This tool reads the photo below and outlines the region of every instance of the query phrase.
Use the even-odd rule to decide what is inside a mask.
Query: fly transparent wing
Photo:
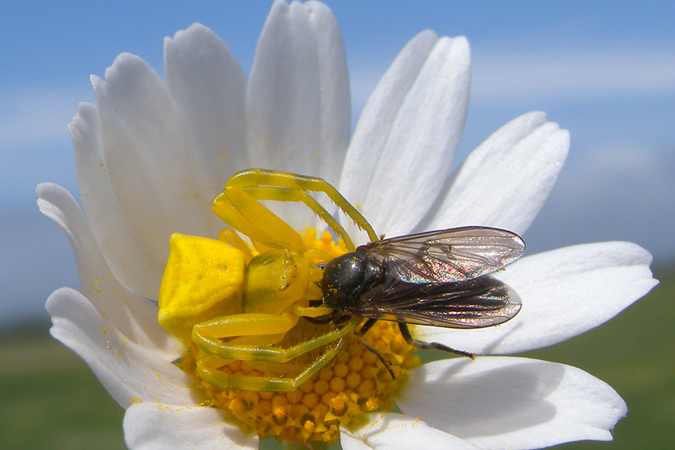
[[[470,280],[499,270],[520,257],[525,250],[525,243],[518,235],[506,230],[483,227],[465,227],[445,230],[433,231],[387,239],[358,247],[356,251],[361,251],[385,266],[388,274],[408,283],[453,283]]]
[[[521,309],[521,302],[517,293],[510,287],[490,276],[485,276],[480,278],[458,283],[432,284],[413,284],[394,279],[362,296],[356,304],[347,311],[351,314],[370,318],[415,324],[441,327],[470,329],[488,327],[500,324],[513,318]]]

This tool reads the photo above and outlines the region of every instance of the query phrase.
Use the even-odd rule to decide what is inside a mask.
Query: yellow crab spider
[[[189,254],[195,264],[179,270],[173,268],[170,257],[160,293],[160,324],[168,323],[175,317],[169,305],[176,289],[181,290],[185,272],[209,260],[214,267],[220,264],[222,274],[212,270],[210,277],[219,277],[220,293],[200,288],[198,297],[207,297],[208,311],[201,315],[195,314],[190,338],[199,350],[196,360],[196,372],[204,380],[221,389],[261,391],[291,391],[306,382],[335,356],[345,344],[347,336],[364,320],[357,316],[329,331],[284,348],[278,345],[303,317],[312,318],[330,315],[334,309],[324,306],[310,306],[310,302],[323,299],[319,285],[323,271],[316,265],[330,261],[333,257],[317,249],[307,247],[299,233],[263,205],[259,201],[301,202],[310,208],[344,243],[348,251],[354,251],[355,247],[346,231],[338,222],[309,192],[323,193],[361,229],[366,231],[371,241],[379,239],[366,220],[335,188],[322,179],[275,171],[252,169],[237,173],[227,181],[223,192],[212,203],[213,212],[235,230],[249,238],[259,254],[255,257],[246,243],[232,230],[222,230],[218,241],[188,236],[173,235],[172,240],[172,255]],[[234,375],[219,369],[230,361],[246,361],[247,365],[266,376]],[[318,349],[307,363],[293,363],[293,359]],[[225,300],[213,301],[214,296],[221,295]]]

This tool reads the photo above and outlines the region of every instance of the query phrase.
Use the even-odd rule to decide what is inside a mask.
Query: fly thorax
[[[353,306],[360,296],[376,285],[381,284],[384,277],[383,269],[378,263],[369,259],[361,252],[351,252],[331,261],[325,266],[322,282],[323,301],[326,306],[337,309],[346,310]]]

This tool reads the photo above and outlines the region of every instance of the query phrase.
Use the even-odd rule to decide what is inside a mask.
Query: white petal
[[[409,384],[397,395],[395,402],[405,414],[423,419],[431,426],[467,440],[480,448],[499,449],[525,449],[540,448],[577,440],[612,440],[610,431],[627,410],[625,403],[610,386],[579,369],[564,365],[522,358],[486,357],[475,360],[459,359],[436,361],[409,372]]]
[[[515,318],[499,326],[474,330],[452,330],[428,327],[415,327],[414,336],[424,341],[442,342],[452,347],[481,354],[500,354],[521,352],[555,344],[585,332],[607,321],[651,290],[659,282],[652,277],[649,265],[652,259],[649,253],[635,244],[624,242],[608,242],[573,246],[523,258],[494,276],[510,286],[521,296],[523,307]]]
[[[157,307],[146,299],[135,295],[122,286],[109,269],[89,228],[73,197],[63,188],[52,183],[42,183],[37,187],[38,204],[41,211],[57,223],[67,235],[74,249],[81,288],[85,295],[102,315],[106,317],[129,339],[170,360],[183,353],[183,345],[157,324]]]
[[[320,176],[332,183],[337,183],[340,169],[349,140],[351,107],[346,57],[340,30],[330,9],[319,2],[295,3],[289,5],[283,1],[276,1],[265,24],[257,47],[248,87],[248,140],[252,166],[294,172],[306,175]]]
[[[359,121],[346,159],[340,189],[351,202],[358,204],[377,232],[392,236],[409,233],[424,216],[437,197],[449,172],[463,130],[468,102],[470,78],[470,54],[467,40],[463,37],[438,39],[432,31],[422,32],[406,46],[379,83],[369,100]]]
[[[100,124],[97,107],[89,103],[81,103],[75,116],[69,125],[69,129],[74,146],[80,197],[89,224],[101,251],[114,275],[132,291],[148,298],[156,298],[163,271],[162,268],[134,237],[119,207],[111,186],[108,171],[105,165],[101,140]],[[87,282],[80,278],[81,283],[86,287]]]
[[[556,123],[546,122],[546,114],[539,112],[533,112],[516,118],[498,130],[479,146],[453,174],[448,183],[449,189],[434,206],[430,218],[420,226],[424,229],[442,229],[470,225],[480,225],[507,229],[521,234],[529,227],[546,200],[564,163],[569,146],[569,132],[560,129]]]
[[[100,117],[105,166],[118,204],[135,239],[139,241],[155,263],[154,267],[162,270],[169,253],[169,236],[174,232],[192,235],[216,237],[220,222],[211,212],[214,182],[210,178],[209,161],[204,158],[200,149],[196,147],[190,131],[161,79],[144,60],[131,54],[121,54],[106,72],[106,81],[91,77]]]
[[[181,370],[155,353],[135,343],[125,336],[80,293],[69,288],[63,288],[54,292],[47,301],[47,309],[53,320],[52,335],[73,350],[87,363],[109,393],[124,409],[133,402],[139,400],[187,406],[198,404],[200,400],[191,386],[195,381]]]
[[[191,450],[196,448],[203,449],[225,450],[230,449],[258,449],[258,439],[242,432],[238,426],[227,422],[222,412],[216,409],[208,407],[180,407],[150,403],[134,403],[127,411],[124,418],[124,433],[127,446],[133,450]]]
[[[414,37],[402,50],[377,85],[367,101],[357,125],[346,157],[340,183],[340,191],[354,204],[364,202],[370,183],[370,176],[375,171],[395,122],[396,115],[404,102],[418,74],[438,40],[437,34],[430,30],[426,30]]]
[[[247,79],[242,69],[229,49],[213,31],[200,24],[194,24],[186,30],[177,32],[174,39],[166,38],[164,46],[165,63],[164,74],[166,84],[181,114],[192,129],[198,149],[203,155],[211,172],[210,178],[215,181],[218,192],[213,192],[212,198],[221,190],[227,178],[235,173],[249,167],[246,142],[246,113],[245,100]]]
[[[364,416],[365,425],[355,430],[341,429],[340,440],[341,445],[344,450],[366,450],[371,449],[394,450],[398,449],[405,450],[421,448],[439,449],[468,450],[478,448],[470,443],[447,433],[431,427],[420,419],[393,413],[376,413]]]

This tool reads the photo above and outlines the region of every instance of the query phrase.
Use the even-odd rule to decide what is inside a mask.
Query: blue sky
[[[354,122],[374,85],[404,44],[422,29],[431,28],[440,35],[466,35],[471,43],[473,66],[472,97],[459,160],[502,124],[527,111],[542,110],[571,133],[572,141],[569,159],[546,206],[525,236],[531,253],[577,243],[606,240],[631,240],[645,247],[663,264],[675,261],[675,82],[675,3],[638,1],[552,2],[526,1],[417,1],[327,2],[335,14],[343,32],[350,69]],[[4,2],[0,23],[0,285],[0,327],[25,318],[46,318],[43,305],[50,292],[61,286],[78,287],[74,260],[68,242],[57,227],[36,211],[34,187],[40,181],[55,181],[77,195],[74,162],[67,126],[79,101],[93,101],[88,75],[102,76],[117,54],[127,51],[142,56],[161,74],[163,38],[200,21],[220,34],[247,72],[252,63],[256,43],[271,1],[227,2],[170,2],[166,1],[60,2]]]

